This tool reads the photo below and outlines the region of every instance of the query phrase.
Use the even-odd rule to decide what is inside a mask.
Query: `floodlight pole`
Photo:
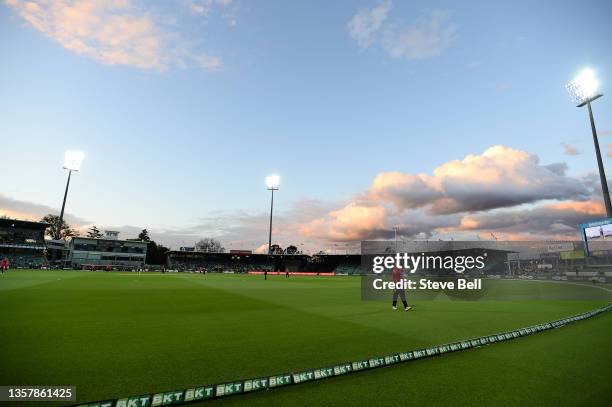
[[[591,101],[592,101],[600,97],[602,95],[598,95],[593,98],[587,100],[586,103],[588,110],[594,143],[598,165],[599,172],[602,190],[606,211],[607,217],[612,217],[612,205],[611,201],[604,168],[599,145],[597,134],[592,111],[591,105]]]
[[[271,242],[272,232],[273,212],[274,192],[274,191],[279,189],[274,187],[270,187],[267,189],[271,191],[271,203],[270,212],[269,233],[269,237],[268,254],[272,254],[271,251]]]
[[[59,220],[59,229],[58,233],[55,237],[56,239],[60,239],[61,237],[61,230],[63,223],[63,219],[66,201],[71,177],[71,173],[72,171],[73,170],[69,169],[69,175],[68,175],[66,187],[61,210]]]

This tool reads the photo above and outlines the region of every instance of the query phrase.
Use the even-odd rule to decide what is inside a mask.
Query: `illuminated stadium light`
[[[279,175],[275,174],[266,177],[266,184],[269,190],[270,189],[278,189],[280,183],[280,179]]]
[[[599,91],[599,83],[596,77],[595,72],[591,69],[584,69],[581,73],[577,75],[573,81],[569,83],[566,87],[577,107],[587,106],[588,110],[592,133],[598,165],[601,185],[607,216],[612,218],[612,205],[610,197],[605,172],[603,165],[597,134],[592,111],[591,102],[603,96]]]
[[[85,156],[83,152],[79,151],[66,151],[65,154],[63,168],[72,171],[79,171]]]
[[[71,150],[65,152],[63,168],[69,170],[62,206],[59,219],[59,223],[60,227],[55,229],[57,229],[53,238],[57,240],[61,239],[61,233],[64,213],[67,196],[68,191],[71,177],[71,173],[74,171],[79,171],[85,156],[84,152],[78,151],[69,151]]]
[[[577,106],[580,107],[602,96],[602,94],[598,93],[599,83],[593,70],[587,68],[575,77],[566,87],[572,99]]]

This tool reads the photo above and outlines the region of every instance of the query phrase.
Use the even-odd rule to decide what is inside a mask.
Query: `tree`
[[[283,249],[277,244],[273,244],[270,248],[270,254],[283,254]]]
[[[87,233],[87,237],[92,238],[99,239],[103,237],[103,235],[97,227],[98,226],[93,225],[89,230]]]
[[[146,261],[145,259],[146,264],[158,265],[162,265],[166,263],[166,254],[170,249],[160,244],[158,245],[155,241],[149,240],[147,246]]]
[[[149,236],[148,231],[147,229],[144,229],[139,233],[138,238],[138,239],[144,242],[150,242],[151,240]]]
[[[66,221],[62,219],[61,222],[59,216],[51,214],[48,214],[41,219],[41,222],[49,223],[49,227],[46,230],[45,234],[53,239],[58,240],[64,240],[70,237],[77,236],[80,234],[68,225]]]
[[[285,249],[285,254],[297,254],[298,252],[298,248],[292,244]]]
[[[164,265],[166,262],[166,254],[170,249],[160,244],[158,244],[150,238],[148,230],[145,227],[139,234],[137,238],[126,240],[146,242],[147,244],[147,249],[145,261],[146,264],[157,265]]]
[[[220,241],[213,238],[204,238],[195,243],[195,250],[200,252],[215,253],[225,253],[225,248],[221,245]]]

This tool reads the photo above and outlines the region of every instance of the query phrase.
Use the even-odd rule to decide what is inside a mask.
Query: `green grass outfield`
[[[269,276],[268,281],[259,276],[176,274],[149,274],[55,271],[11,271],[0,278],[0,385],[76,385],[78,401],[90,401],[162,391],[311,368],[453,341],[531,325],[579,313],[607,304],[610,293],[590,287],[552,283],[504,281],[507,290],[519,292],[531,291],[539,295],[569,290],[598,292],[590,301],[419,301],[412,312],[391,311],[389,303],[360,301],[360,279],[351,277],[299,277]],[[386,405],[390,404],[459,405],[609,405],[612,398],[612,311],[582,322],[511,341],[326,380],[203,403],[241,405]]]

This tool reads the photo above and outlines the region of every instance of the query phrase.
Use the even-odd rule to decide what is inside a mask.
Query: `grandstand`
[[[147,247],[147,242],[131,240],[119,240],[117,237],[119,232],[107,231],[106,236],[102,238],[73,237],[68,245],[68,256],[67,261],[71,264],[73,268],[96,268],[100,267],[104,268],[131,269],[140,268],[144,266],[146,257]]]
[[[44,236],[46,228],[50,225],[46,223],[0,218],[0,258],[8,258],[12,268],[40,268],[47,265],[45,257],[45,243]]]
[[[218,272],[247,273],[257,271],[270,271],[274,270],[275,266],[274,256],[270,256],[265,254],[254,254],[246,253],[242,254],[232,253],[215,253],[191,251],[171,251],[167,253],[166,266],[170,269],[181,271],[195,271]],[[287,259],[285,264],[291,271],[299,269],[299,264],[305,256],[290,255],[282,256]]]
[[[284,255],[276,255],[241,253],[211,253],[191,251],[170,251],[167,255],[167,261],[166,266],[170,269],[181,271],[196,271],[205,270],[209,272],[223,272],[244,273],[266,271],[272,271],[280,265],[287,268],[289,272],[315,274],[327,273],[346,274],[360,274],[361,255],[319,255],[309,256],[304,254]]]
[[[305,271],[313,273],[328,273],[332,272],[336,274],[341,274],[356,275],[361,273],[361,256],[356,254],[341,255],[325,254],[317,254],[309,258]]]

